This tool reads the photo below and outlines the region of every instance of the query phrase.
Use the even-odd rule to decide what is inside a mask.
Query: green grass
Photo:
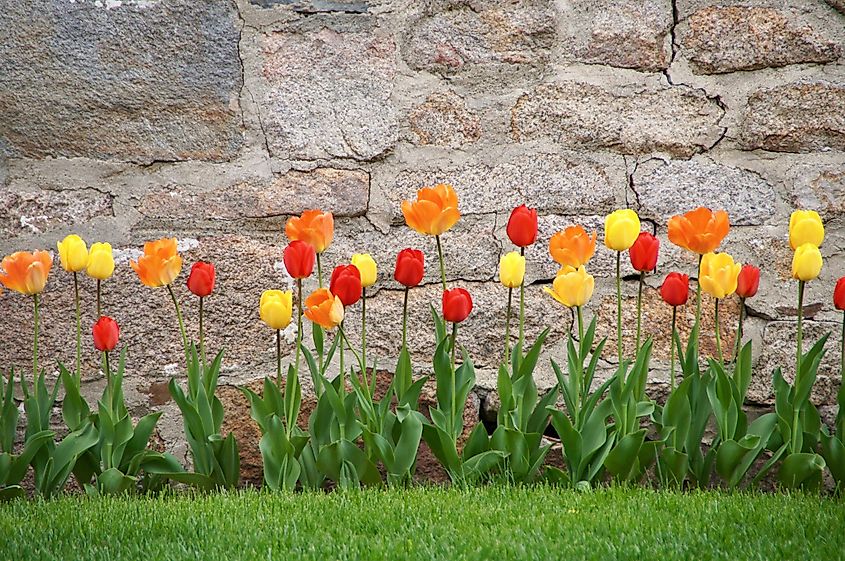
[[[678,493],[616,488],[580,493],[544,487],[493,487],[471,489],[417,488],[407,491],[382,490],[290,495],[247,492],[193,497],[182,495],[159,498],[99,498],[68,497],[53,501],[20,501],[0,506],[0,558],[21,561],[33,559],[140,560],[351,559],[567,559],[664,560],[673,559],[840,560],[845,554],[845,501],[802,494],[725,494],[717,492]]]

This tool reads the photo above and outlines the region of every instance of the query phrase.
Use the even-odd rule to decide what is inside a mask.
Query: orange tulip
[[[452,186],[447,184],[439,184],[434,187],[424,187],[417,192],[417,198],[414,202],[407,200],[402,202],[401,209],[408,226],[419,233],[427,235],[440,235],[452,228],[461,216],[458,207],[458,198]]]
[[[344,309],[343,304],[339,297],[335,296],[327,289],[323,288],[319,288],[306,298],[304,315],[311,321],[326,329],[331,329],[339,325],[344,317]]]
[[[20,251],[5,257],[0,264],[3,271],[0,275],[0,282],[8,288],[26,295],[34,295],[42,292],[46,284],[48,275],[52,265],[52,256],[46,251],[25,252]]]
[[[700,207],[683,215],[672,216],[668,223],[668,237],[673,244],[698,254],[702,255],[713,252],[717,249],[728,232],[730,227],[728,214],[722,210],[714,212],[705,207]]]
[[[285,228],[285,232],[290,241],[302,240],[310,244],[314,249],[316,253],[323,253],[333,240],[334,228],[333,216],[331,212],[324,212],[320,210],[305,210],[300,217],[291,217],[287,222]]]
[[[138,262],[130,261],[130,265],[135,271],[143,284],[152,287],[159,287],[172,284],[181,271],[182,259],[177,251],[176,238],[167,238],[145,243],[143,255],[139,257]]]
[[[569,266],[577,269],[587,263],[594,255],[597,236],[595,230],[590,237],[581,225],[568,227],[564,230],[553,235],[549,243],[549,251],[553,259],[563,266]]]

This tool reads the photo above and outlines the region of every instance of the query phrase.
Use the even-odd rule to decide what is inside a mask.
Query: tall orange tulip
[[[48,275],[52,265],[52,257],[47,251],[28,252],[20,251],[5,257],[0,264],[2,271],[0,275],[0,282],[8,288],[26,295],[34,295],[42,292],[46,284]]]
[[[452,186],[447,184],[439,184],[434,187],[424,187],[417,192],[417,197],[415,201],[406,200],[402,202],[401,208],[407,224],[411,228],[421,234],[439,236],[453,227],[460,217],[460,213],[458,209],[458,198]]]
[[[553,259],[562,266],[569,266],[576,269],[587,264],[594,254],[596,244],[597,234],[594,230],[591,237],[581,225],[568,226],[564,231],[557,232],[552,237],[549,243],[549,251]]]
[[[344,318],[344,307],[339,297],[335,296],[327,289],[323,288],[319,288],[306,298],[305,305],[305,315],[308,319],[326,329],[331,329],[338,326]]]
[[[177,250],[176,238],[165,238],[156,241],[146,242],[144,246],[144,252],[137,261],[130,261],[130,265],[135,271],[143,284],[150,287],[159,287],[172,284],[181,271],[182,259]]]
[[[302,240],[310,244],[318,254],[324,252],[332,242],[334,231],[334,224],[332,212],[324,212],[320,210],[306,210],[298,217],[291,217],[287,222],[285,228],[285,233],[290,241]]]
[[[668,236],[671,243],[700,255],[715,252],[728,232],[730,227],[728,215],[725,211],[721,210],[714,212],[703,206],[682,215],[672,216],[668,223]]]

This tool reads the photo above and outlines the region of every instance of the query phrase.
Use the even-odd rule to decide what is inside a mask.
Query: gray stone
[[[670,217],[701,206],[728,211],[731,225],[760,225],[772,218],[777,204],[777,198],[774,187],[757,174],[747,170],[702,160],[659,162],[655,160],[639,167],[633,177],[633,187],[640,205],[640,216],[665,224]]]
[[[541,85],[520,97],[512,109],[511,124],[513,139],[518,142],[529,140],[549,140],[572,148],[585,149],[605,148],[626,154],[641,154],[653,152],[664,152],[677,157],[689,157],[712,147],[720,139],[723,129],[718,125],[725,111],[715,102],[706,97],[701,91],[683,87],[670,87],[661,89],[622,93],[587,83],[569,81]]]
[[[64,228],[84,223],[98,216],[113,216],[113,196],[94,189],[59,190],[45,189],[35,192],[15,191],[2,188],[0,195],[0,222],[4,225],[0,231],[6,236],[12,237],[22,234],[43,234],[59,228]]]
[[[44,0],[4,1],[0,5],[0,28],[5,30],[0,56],[0,151],[15,157],[77,156],[142,162],[190,159],[227,160],[236,155],[242,142],[238,98],[243,79],[238,54],[238,17],[234,3],[178,1],[119,5],[107,8],[98,2],[57,3]]]
[[[683,50],[691,64],[693,71],[699,74],[715,74],[782,66],[801,63],[825,63],[837,60],[841,55],[841,47],[836,43],[826,39],[807,25],[798,20],[794,12],[763,7],[711,6],[693,13],[687,20],[688,31],[681,40]]]
[[[673,25],[672,6],[670,0],[650,0],[646,2],[626,0],[577,0],[561,3],[560,10],[565,32],[560,43],[566,55],[576,61],[652,72],[667,69],[671,58],[670,29]]]
[[[812,209],[819,211],[822,216],[827,219],[845,214],[845,166],[839,165],[820,165],[806,163],[808,164],[800,164],[790,171],[790,175],[793,180],[790,191],[792,204],[795,208]]]
[[[823,81],[802,81],[755,91],[749,98],[739,128],[741,145],[747,149],[760,149],[778,152],[806,152],[836,150],[845,150],[845,85]]]
[[[457,147],[475,142],[480,138],[482,131],[479,117],[475,112],[468,109],[462,98],[451,91],[431,93],[425,102],[414,108],[409,115],[409,121],[416,143],[423,145],[435,145]]]
[[[261,73],[265,91],[259,107],[271,154],[276,157],[304,160],[343,158],[369,161],[391,151],[398,137],[398,117],[391,101],[395,71],[395,44],[388,33],[373,31],[338,32],[328,26],[316,31],[269,32],[260,36]]]

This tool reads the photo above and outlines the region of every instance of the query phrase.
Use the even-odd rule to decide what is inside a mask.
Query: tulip
[[[841,311],[845,311],[845,277],[841,277],[837,282],[835,286],[833,298],[835,308]]]
[[[569,266],[564,266],[557,274],[553,282],[552,289],[547,288],[543,289],[556,300],[565,306],[571,308],[579,308],[585,305],[589,301],[592,296],[594,288],[594,279],[592,275],[588,274],[583,266],[576,268]]]
[[[394,279],[401,284],[408,288],[417,286],[421,282],[424,275],[424,254],[419,250],[407,248],[400,251],[397,257],[396,265],[394,275]]]
[[[653,271],[656,267],[658,257],[659,241],[653,234],[646,232],[641,232],[629,250],[629,256],[633,268],[642,273]]]
[[[330,282],[330,291],[341,300],[344,306],[350,306],[354,304],[361,298],[362,290],[361,276],[359,270],[353,265],[340,265],[333,270]]]
[[[517,246],[523,248],[532,244],[536,241],[538,230],[538,223],[537,210],[529,208],[523,204],[513,209],[507,225],[507,234],[512,243]]]
[[[48,252],[44,251],[26,252],[20,251],[4,257],[0,265],[3,271],[0,275],[0,282],[8,288],[25,295],[37,295],[44,290],[52,263],[52,258]]]
[[[109,279],[114,272],[115,264],[111,245],[108,243],[97,242],[92,245],[89,252],[86,273],[91,277],[100,281]]]
[[[377,266],[374,260],[370,254],[353,254],[351,261],[352,265],[358,269],[360,275],[362,287],[364,288],[372,286],[376,282],[377,276]]]
[[[525,257],[521,255],[518,252],[514,251],[501,256],[499,269],[500,281],[503,285],[510,289],[516,288],[522,284],[524,280],[526,262]]]
[[[473,306],[472,299],[468,291],[462,288],[453,288],[443,292],[442,299],[442,309],[444,320],[453,323],[459,323],[465,320],[471,312]]]
[[[143,284],[150,287],[160,287],[170,285],[180,273],[182,265],[182,259],[177,250],[176,238],[166,238],[155,241],[145,243],[143,253],[137,261],[130,261],[130,265],[135,271]]]
[[[563,266],[569,266],[576,268],[587,264],[594,254],[597,236],[595,230],[590,237],[582,226],[568,226],[564,231],[558,232],[553,235],[549,243],[549,251],[554,261]]]
[[[293,304],[291,291],[272,290],[265,290],[261,296],[259,306],[260,318],[270,328],[278,331],[284,329],[290,324],[292,317],[292,306]]]
[[[311,321],[325,329],[331,329],[338,326],[344,318],[344,307],[343,303],[339,297],[334,295],[327,289],[322,288],[315,291],[305,300],[305,316]]]
[[[794,254],[792,264],[792,274],[793,278],[803,282],[814,280],[820,273],[823,263],[822,255],[818,247],[808,242],[797,247]]]
[[[101,316],[93,326],[92,331],[94,345],[97,350],[103,352],[109,352],[115,349],[119,339],[120,330],[118,324],[113,318],[106,316]]]
[[[665,302],[673,307],[672,324],[672,334],[670,344],[670,388],[674,392],[675,382],[675,369],[674,358],[676,330],[677,307],[686,304],[688,299],[689,285],[689,276],[676,272],[669,273],[661,286],[660,291],[661,296]]]
[[[72,234],[65,237],[62,241],[57,243],[58,250],[62,267],[68,272],[77,273],[86,269],[88,259],[88,249],[86,244],[79,235]]]
[[[285,267],[288,273],[292,278],[300,280],[308,277],[312,274],[316,258],[316,253],[313,246],[307,242],[302,240],[294,240],[288,244],[283,253],[283,259]]]
[[[719,246],[729,230],[730,225],[727,213],[721,210],[714,212],[705,207],[700,207],[683,215],[678,215],[671,217],[668,223],[668,237],[671,242],[680,247],[701,255],[714,252]]]
[[[760,277],[760,269],[750,264],[744,264],[741,269],[737,281],[737,294],[740,298],[740,306],[736,342],[735,357],[737,357],[741,347],[745,306],[745,300],[755,296],[758,290]]]
[[[717,350],[720,361],[724,362],[721,346],[721,336],[719,324],[719,300],[736,292],[741,265],[734,262],[733,257],[726,253],[709,253],[704,255],[701,261],[699,275],[699,281],[702,289],[716,299],[715,306],[715,334]]]
[[[823,223],[817,211],[797,210],[791,214],[789,224],[789,239],[791,248],[795,250],[800,246],[808,243],[819,248],[824,240],[825,233]]]
[[[607,216],[605,220],[605,235],[604,242],[607,247],[615,251],[624,251],[630,248],[636,240],[640,232],[640,221],[636,211],[629,209],[621,209],[615,211]]]
[[[416,201],[406,200],[402,202],[401,208],[407,224],[411,228],[421,234],[439,236],[453,227],[460,217],[460,213],[458,209],[458,198],[452,186],[447,184],[439,184],[434,187],[424,187],[418,190]]]
[[[199,261],[193,264],[186,283],[189,291],[200,298],[208,297],[213,291],[215,284],[215,266],[211,263],[203,261]]]
[[[315,249],[318,274],[318,283],[321,288],[323,283],[321,260],[321,255],[332,242],[334,231],[333,213],[317,210],[305,210],[300,217],[292,217],[286,222],[285,232],[290,241],[302,240],[308,243]]]

